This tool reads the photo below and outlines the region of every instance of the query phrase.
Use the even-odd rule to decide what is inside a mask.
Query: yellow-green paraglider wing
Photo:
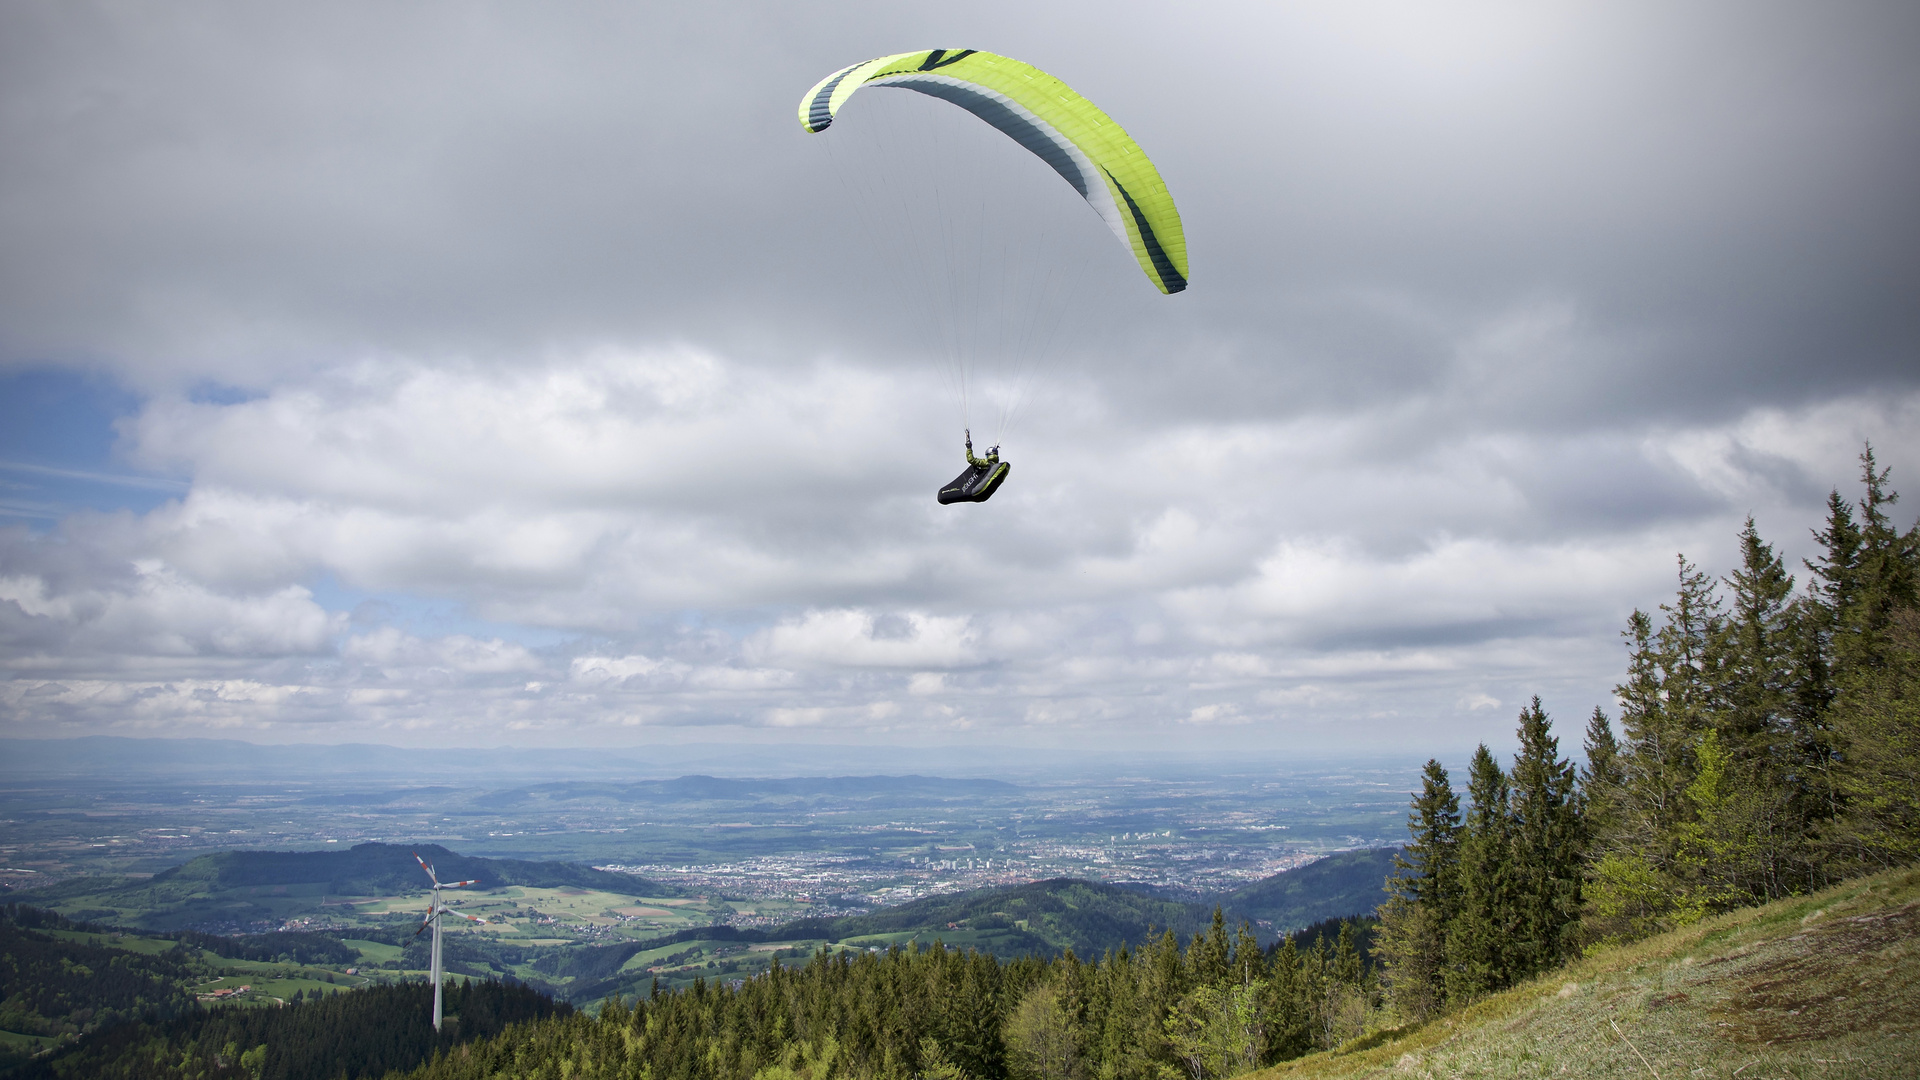
[[[1181,292],[1188,286],[1187,250],[1179,214],[1154,164],[1128,134],[1101,110],[1059,80],[1028,64],[981,51],[937,49],[885,56],[843,69],[820,81],[799,104],[799,120],[808,132],[820,132],[829,126],[846,100],[862,86],[901,87],[946,100],[978,116],[1045,161],[1079,192],[1134,255],[1141,268],[1163,293]]]

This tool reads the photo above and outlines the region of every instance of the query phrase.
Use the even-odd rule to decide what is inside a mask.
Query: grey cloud
[[[1232,731],[1272,740],[1323,738],[1344,717],[1378,732],[1505,730],[1512,705],[1538,689],[1578,714],[1609,691],[1623,612],[1661,599],[1678,549],[1719,570],[1745,513],[1797,558],[1827,486],[1849,484],[1859,442],[1872,437],[1911,486],[1920,420],[1920,224],[1909,189],[1920,158],[1920,16],[1911,5],[1651,5],[1106,8],[1096,35],[1076,8],[1000,4],[931,16],[894,5],[793,7],[139,6],[40,3],[8,6],[0,27],[0,363],[105,369],[147,396],[120,428],[128,462],[191,478],[190,491],[146,514],[81,515],[0,539],[7,724],[302,725],[587,741],[707,724],[747,731],[845,729],[879,740],[929,732]],[[881,93],[822,138],[799,132],[792,103],[824,71],[865,56],[946,42],[1039,61],[1110,110],[1163,166],[1193,243],[1193,289],[1159,297],[1057,180],[962,115],[939,127]],[[1016,478],[989,507],[939,508],[928,497],[957,467],[956,418],[938,386],[938,316],[896,288],[903,265],[868,233],[844,178],[874,173],[909,210],[935,197],[978,199],[992,230],[954,270],[1030,292],[1061,267],[1076,287],[1057,330],[1030,334],[1051,365],[1008,439]],[[550,642],[408,630],[392,608],[334,612],[300,593],[325,574],[356,590],[433,598]],[[909,154],[862,136],[867,120],[935,143]],[[1005,364],[1012,325],[982,331],[983,370]],[[917,236],[905,263],[949,257]]]
[[[370,5],[249,9],[45,5],[14,8],[7,37],[5,220],[11,270],[0,280],[13,362],[89,356],[143,381],[208,375],[253,386],[276,366],[330,363],[342,351],[509,353],[556,340],[686,335],[793,359],[838,338],[877,351],[913,332],[865,299],[887,292],[821,155],[788,116],[797,89],[848,56],[961,32],[1057,68],[1123,119],[1161,161],[1190,223],[1198,284],[1186,298],[1117,311],[1140,347],[1104,359],[1129,373],[1115,383],[1207,416],[1260,401],[1267,410],[1395,396],[1436,378],[1460,329],[1537,296],[1565,296],[1586,318],[1590,393],[1580,414],[1736,408],[1910,379],[1919,247],[1903,179],[1920,157],[1915,80],[1905,71],[1920,21],[1906,5],[1591,6],[1533,10],[1467,6],[1439,18],[1418,8],[1135,10],[1094,48],[1074,21],[988,10],[940,28],[884,6],[846,8],[824,23],[789,11],[608,7],[550,10]],[[1395,333],[1380,303],[1435,316]],[[1530,394],[1535,412],[1565,422],[1564,398]]]

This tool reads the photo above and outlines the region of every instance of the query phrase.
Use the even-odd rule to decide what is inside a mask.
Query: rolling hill
[[[1299,868],[1277,874],[1220,896],[1217,901],[1229,911],[1269,923],[1274,934],[1284,934],[1324,920],[1372,912],[1385,898],[1384,883],[1391,870],[1397,847],[1340,852]]]
[[[824,945],[854,949],[939,943],[955,948],[976,949],[1007,959],[1028,955],[1053,956],[1067,949],[1087,959],[1124,946],[1137,946],[1170,929],[1183,941],[1208,927],[1218,905],[1231,925],[1265,919],[1276,929],[1258,932],[1262,943],[1329,919],[1369,913],[1378,902],[1392,851],[1343,852],[1226,895],[1187,903],[1131,888],[1076,879],[1058,879],[933,896],[862,915],[796,921],[769,929],[739,929],[723,926],[693,928],[649,940],[571,949],[550,954],[532,964],[546,986],[579,1004],[644,991],[656,972],[672,986],[698,975],[738,976],[764,970],[773,945],[803,953]]]

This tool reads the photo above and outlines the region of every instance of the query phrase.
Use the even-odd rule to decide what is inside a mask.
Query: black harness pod
[[[973,465],[940,490],[937,495],[938,503],[945,504],[964,502],[985,502],[997,491],[1010,472],[1010,462],[999,461],[988,465]]]

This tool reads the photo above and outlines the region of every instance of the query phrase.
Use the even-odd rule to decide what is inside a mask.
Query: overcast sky
[[[1540,693],[1569,746],[1622,673],[1625,617],[1668,596],[1678,552],[1723,573],[1745,516],[1797,560],[1833,486],[1853,495],[1864,440],[1920,500],[1920,5],[1763,3],[710,5],[625,3],[101,4],[21,1],[0,11],[0,736],[213,735],[277,742],[594,746],[727,742],[1449,755],[1484,738],[1504,747],[1526,698]],[[981,48],[1036,63],[1105,108],[1156,160],[1186,223],[1193,287],[1162,297],[1058,176],[964,112],[897,90],[866,90],[823,135],[801,131],[796,103],[827,72],[885,52]],[[1013,478],[988,505],[940,507],[932,492],[959,470],[962,425],[986,432],[1015,384],[1027,386],[1004,437]],[[972,378],[963,412],[945,376],[959,362]]]

